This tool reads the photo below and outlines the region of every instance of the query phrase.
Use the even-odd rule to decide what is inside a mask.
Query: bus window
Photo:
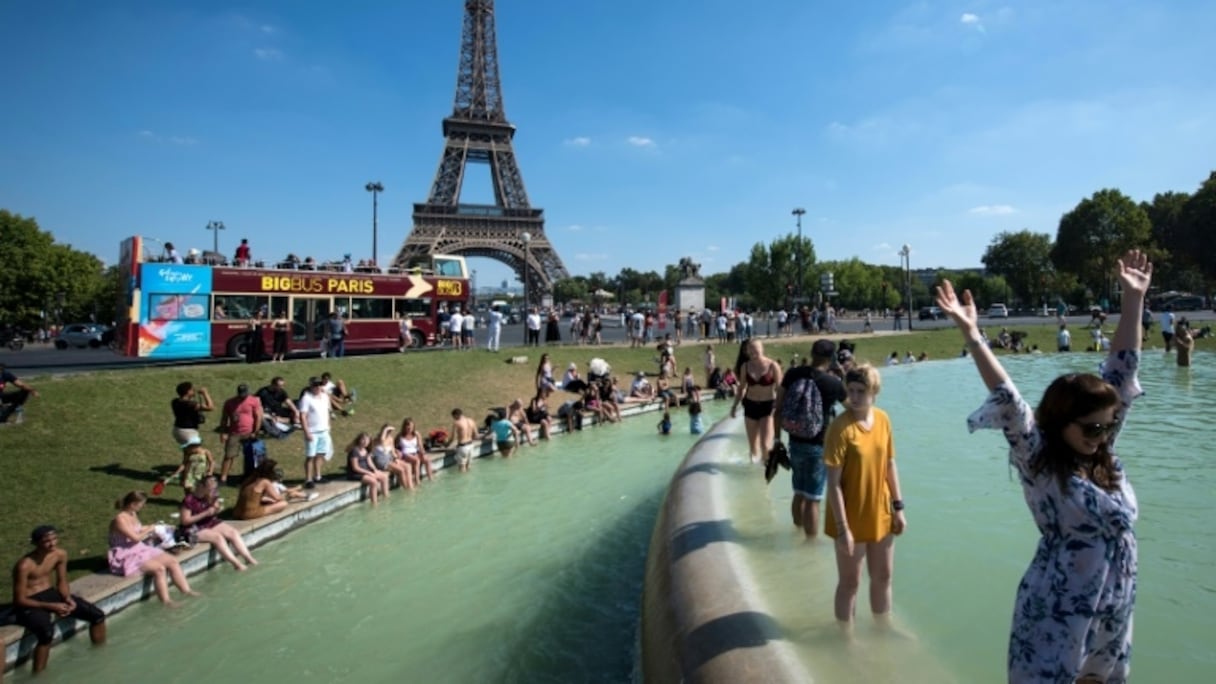
[[[350,319],[393,319],[393,300],[388,298],[352,298]]]
[[[449,277],[462,278],[466,277],[465,270],[465,261],[461,258],[456,258],[434,257],[433,260],[435,275],[443,277]]]
[[[428,297],[427,298],[411,299],[398,299],[394,300],[395,308],[395,315],[399,317],[416,318],[430,318],[432,309],[432,299]]]
[[[256,312],[260,310],[269,316],[270,297],[262,295],[246,295],[229,294],[215,296],[215,308],[223,311],[226,319],[248,319],[253,318]],[[285,303],[280,305],[285,308]]]
[[[351,313],[351,297],[342,296],[342,297],[333,297],[333,307],[330,311],[335,311],[343,318],[349,318]]]

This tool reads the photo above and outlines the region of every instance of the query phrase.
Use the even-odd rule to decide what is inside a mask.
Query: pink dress
[[[109,535],[109,547],[108,557],[109,567],[112,573],[123,576],[129,576],[141,572],[141,568],[146,561],[165,553],[160,549],[141,542],[132,541],[125,536],[111,529]]]

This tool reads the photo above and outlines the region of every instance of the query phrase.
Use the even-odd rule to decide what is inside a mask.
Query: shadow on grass
[[[167,465],[161,465],[148,469],[138,469],[126,467],[119,463],[109,463],[111,464],[89,467],[90,471],[121,477],[137,481],[154,483],[175,470],[177,466]],[[179,502],[170,502],[172,506]]]

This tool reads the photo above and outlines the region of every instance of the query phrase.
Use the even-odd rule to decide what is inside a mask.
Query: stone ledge
[[[284,512],[250,521],[225,520],[240,531],[248,547],[252,549],[302,527],[315,520],[357,503],[366,498],[361,485],[352,481],[332,479],[315,491],[320,495],[315,501],[291,504]],[[144,575],[122,577],[106,573],[94,573],[71,582],[71,592],[95,604],[109,616],[155,595],[152,580]],[[36,641],[21,625],[0,626],[0,640],[4,647],[3,671],[13,670],[31,657]],[[194,576],[226,562],[207,544],[200,544],[177,555],[186,576]],[[87,623],[66,619],[56,621],[54,639],[57,644],[83,630],[87,633]],[[660,406],[654,402],[646,404],[621,405],[622,417],[630,417],[657,410]],[[435,470],[442,470],[456,465],[455,456],[447,452],[431,452]],[[481,440],[477,459],[493,455],[497,451],[491,435]],[[552,425],[551,434],[565,433],[564,420]]]
[[[729,437],[741,429],[742,420],[722,420],[697,443],[674,474],[653,532],[647,558],[641,617],[641,667],[646,682],[811,682],[813,677],[784,638],[776,619],[768,613],[763,601],[751,590],[756,581],[746,568],[724,498],[721,477],[726,464]]]

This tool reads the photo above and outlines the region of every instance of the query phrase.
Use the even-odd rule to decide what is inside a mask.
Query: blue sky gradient
[[[530,200],[545,210],[547,235],[573,275],[632,268],[659,271],[687,254],[714,274],[746,258],[752,245],[794,231],[793,207],[806,207],[803,225],[819,257],[898,265],[900,245],[912,244],[914,267],[975,267],[995,233],[1025,228],[1054,235],[1061,215],[1098,189],[1115,186],[1139,201],[1168,190],[1193,191],[1216,165],[1216,85],[1212,73],[1216,3],[1095,1],[832,3],[789,0],[609,1],[499,0],[495,13],[505,105]],[[222,220],[221,251],[231,253],[240,237],[249,237],[256,258],[371,256],[371,199],[363,184],[380,180],[380,262],[391,260],[410,230],[412,203],[426,200],[442,149],[441,121],[452,109],[463,4],[457,0],[333,3],[303,0],[296,2],[7,2],[0,4],[0,25],[7,27],[0,132],[0,206],[36,219],[59,240],[114,261],[121,238],[136,233],[188,247],[210,248],[209,220]],[[487,169],[471,167],[462,200],[492,202]],[[479,286],[513,278],[506,266],[479,258]]]

